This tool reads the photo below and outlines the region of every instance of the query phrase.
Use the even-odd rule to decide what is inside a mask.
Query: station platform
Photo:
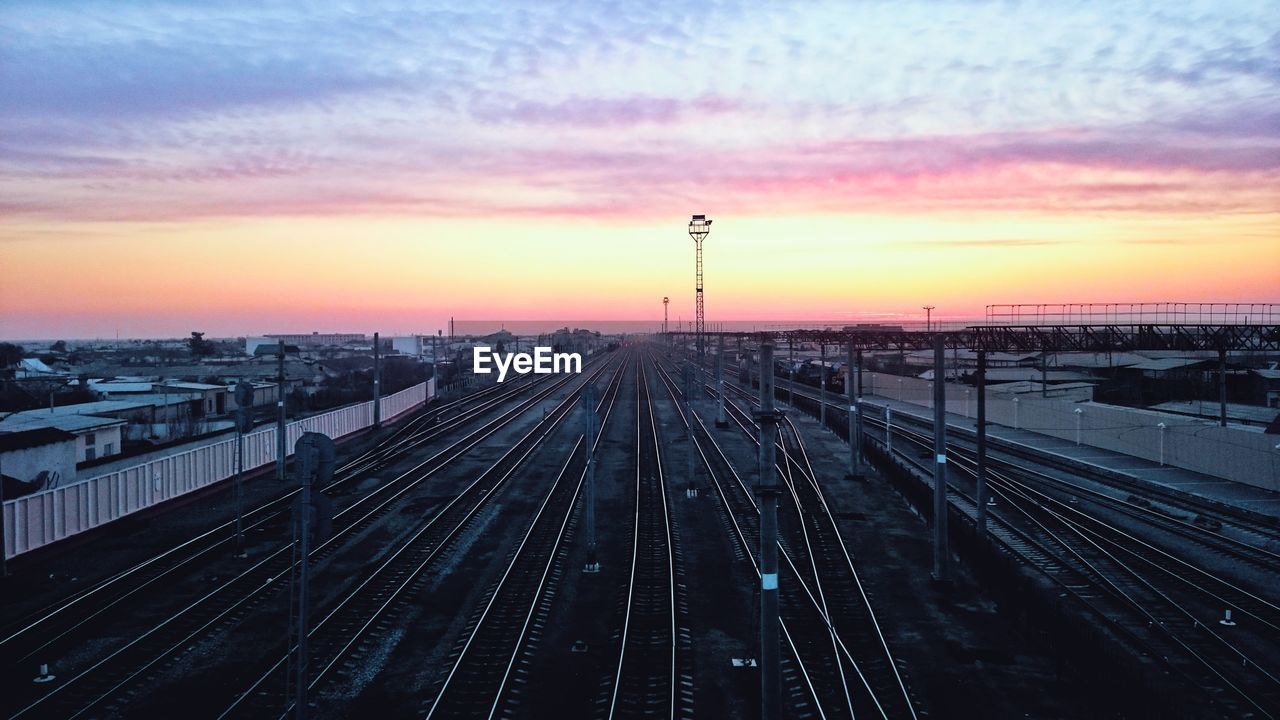
[[[1171,466],[1162,466],[1152,461],[1087,445],[1077,445],[1071,441],[1035,432],[987,422],[987,433],[989,440],[1035,452],[1066,463],[1082,465],[1103,474],[1113,474],[1267,517],[1280,523],[1280,493]],[[933,410],[927,407],[878,395],[864,395],[864,403],[874,408],[871,412],[883,417],[882,409],[888,405],[894,415],[906,414],[929,423],[933,422]],[[972,417],[950,412],[945,416],[947,424],[966,434],[973,433],[976,420]],[[843,397],[828,395],[829,402],[844,403]],[[1276,461],[1280,464],[1280,450]]]

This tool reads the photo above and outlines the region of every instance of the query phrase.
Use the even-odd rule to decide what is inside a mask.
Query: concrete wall
[[[32,550],[231,477],[235,470],[235,439],[229,439],[167,456],[4,503],[4,551],[8,557]],[[291,450],[304,432],[320,432],[336,439],[372,425],[373,404],[370,400],[290,423],[286,427],[286,446]],[[246,471],[276,462],[276,428],[270,427],[245,435],[244,454]],[[383,419],[390,420],[421,405],[435,394],[434,382],[417,385],[381,399]]]
[[[31,483],[43,470],[58,474],[58,481],[63,483],[73,481],[76,476],[76,441],[69,439],[63,442],[55,442],[37,447],[5,452],[0,456],[0,467],[4,474]]]
[[[1094,403],[1080,403],[1025,395],[1013,396],[987,392],[987,418],[991,422],[1072,441],[1076,439],[1077,408],[1081,410],[1079,416],[1081,444],[1110,450],[1221,478],[1280,492],[1280,437],[1230,426],[1223,429],[1212,422],[1166,413]],[[931,383],[920,379],[875,373],[864,373],[864,394],[881,396],[927,407],[932,407]],[[973,417],[976,413],[976,391],[967,385],[947,384],[947,412]],[[1158,426],[1159,422],[1166,425],[1162,432]]]

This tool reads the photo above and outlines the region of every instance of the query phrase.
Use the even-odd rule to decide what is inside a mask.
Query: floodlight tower
[[[929,332],[931,328],[931,311],[937,306],[921,306],[926,312],[926,332]]]
[[[705,323],[702,251],[702,242],[709,233],[711,222],[705,215],[693,215],[689,225],[689,233],[695,242],[696,250],[696,315],[695,328],[696,344],[699,364],[703,360],[705,349],[704,343]]]
[[[664,296],[663,301],[664,311],[663,334],[665,335],[669,332],[668,327],[668,313],[669,297]]]

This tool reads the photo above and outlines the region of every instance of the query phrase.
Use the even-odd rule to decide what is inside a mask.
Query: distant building
[[[270,334],[265,337],[275,342],[283,342],[287,345],[293,345],[313,347],[340,346],[355,343],[364,343],[368,342],[364,333],[333,333],[323,334],[315,332],[308,334]]]
[[[843,326],[842,331],[847,332],[904,332],[904,327],[900,325],[893,325],[874,323],[861,323],[853,325]]]

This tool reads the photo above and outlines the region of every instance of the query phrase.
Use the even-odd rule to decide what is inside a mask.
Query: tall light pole
[[[668,313],[669,297],[663,296],[663,310],[664,314],[663,327],[662,325],[664,336],[669,332],[668,323]]]
[[[696,252],[696,309],[695,332],[699,365],[703,361],[705,350],[704,344],[705,322],[703,274],[702,243],[709,233],[712,221],[707,219],[705,215],[693,215],[688,227],[688,232],[695,242]]]
[[[931,311],[937,306],[924,306],[922,307],[926,312],[926,332],[930,331],[931,327]]]

